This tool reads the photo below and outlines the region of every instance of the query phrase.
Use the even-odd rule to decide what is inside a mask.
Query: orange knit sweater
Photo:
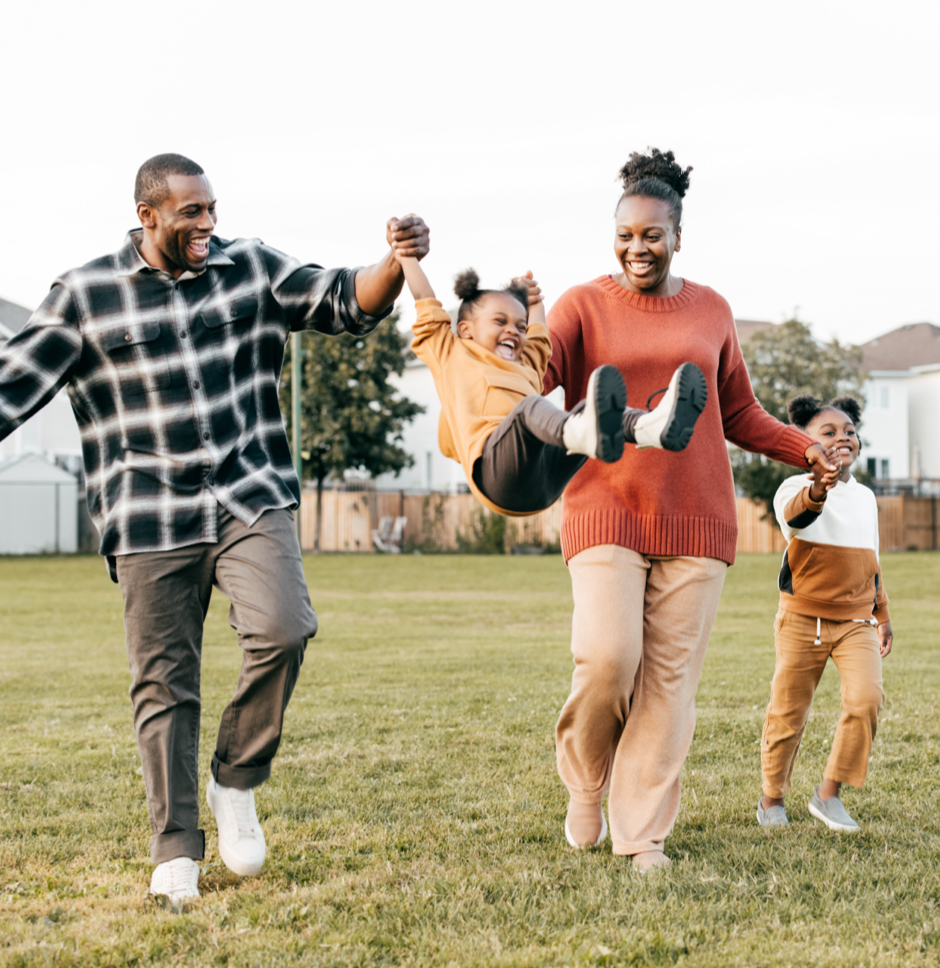
[[[569,410],[585,396],[590,373],[605,362],[619,367],[627,383],[629,406],[645,408],[648,396],[667,385],[676,366],[691,359],[705,374],[709,397],[688,448],[679,453],[627,446],[620,461],[610,464],[590,460],[567,486],[563,501],[561,544],[566,561],[585,548],[612,543],[646,554],[712,557],[734,563],[737,529],[734,485],[725,440],[796,467],[806,468],[805,451],[814,441],[798,429],[782,424],[763,410],[753,393],[728,302],[709,288],[686,280],[678,296],[663,298],[643,296],[624,289],[606,275],[566,291],[548,314],[554,352],[543,384],[546,392],[563,385]]]

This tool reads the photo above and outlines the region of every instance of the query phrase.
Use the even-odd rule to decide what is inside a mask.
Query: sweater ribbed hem
[[[587,548],[605,544],[613,544],[633,550],[641,554],[675,556],[709,557],[724,561],[730,565],[734,563],[738,528],[736,523],[711,518],[674,516],[636,515],[622,509],[596,509],[583,514],[572,516],[563,521],[561,529],[561,546],[565,561]]]

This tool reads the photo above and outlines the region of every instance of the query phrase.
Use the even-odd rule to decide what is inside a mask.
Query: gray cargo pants
[[[219,785],[249,790],[267,779],[280,740],[284,713],[297,679],[308,639],[317,632],[317,620],[310,603],[291,512],[284,509],[265,512],[251,528],[219,508],[219,542],[165,551],[118,556],[115,569],[124,599],[127,650],[132,679],[130,693],[152,829],[151,856],[154,865],[184,855],[200,861],[204,855],[204,833],[199,827],[198,796],[198,749],[200,714],[200,674],[203,625],[214,584],[231,602],[229,624],[236,630],[242,651],[242,666],[235,695],[223,712],[211,769]]]
[[[487,441],[482,454],[474,463],[473,480],[482,493],[498,507],[506,511],[523,514],[532,514],[550,507],[561,495],[568,483],[586,462],[588,457],[567,454],[562,437],[562,427],[570,413],[559,409],[541,396],[531,395],[523,399],[502,421]],[[570,412],[579,412],[584,404],[580,404]]]

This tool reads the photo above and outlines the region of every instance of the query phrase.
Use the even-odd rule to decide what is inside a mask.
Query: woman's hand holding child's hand
[[[832,462],[828,465],[818,458],[812,462],[811,468],[813,475],[813,481],[810,487],[810,499],[816,502],[821,502],[825,500],[828,491],[835,487],[841,475],[842,468],[835,448],[827,449],[817,444],[806,451],[807,460],[810,460],[810,452],[819,447],[827,461]]]

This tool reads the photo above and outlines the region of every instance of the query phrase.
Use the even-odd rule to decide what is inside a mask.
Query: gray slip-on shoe
[[[756,814],[758,823],[763,827],[772,827],[788,825],[789,821],[787,815],[783,806],[775,805],[770,807],[765,810],[761,805],[763,797],[762,795],[758,801]]]
[[[817,787],[808,805],[809,812],[816,818],[826,824],[830,830],[850,833],[859,831],[860,827],[848,813],[838,796],[826,800],[820,799]]]

